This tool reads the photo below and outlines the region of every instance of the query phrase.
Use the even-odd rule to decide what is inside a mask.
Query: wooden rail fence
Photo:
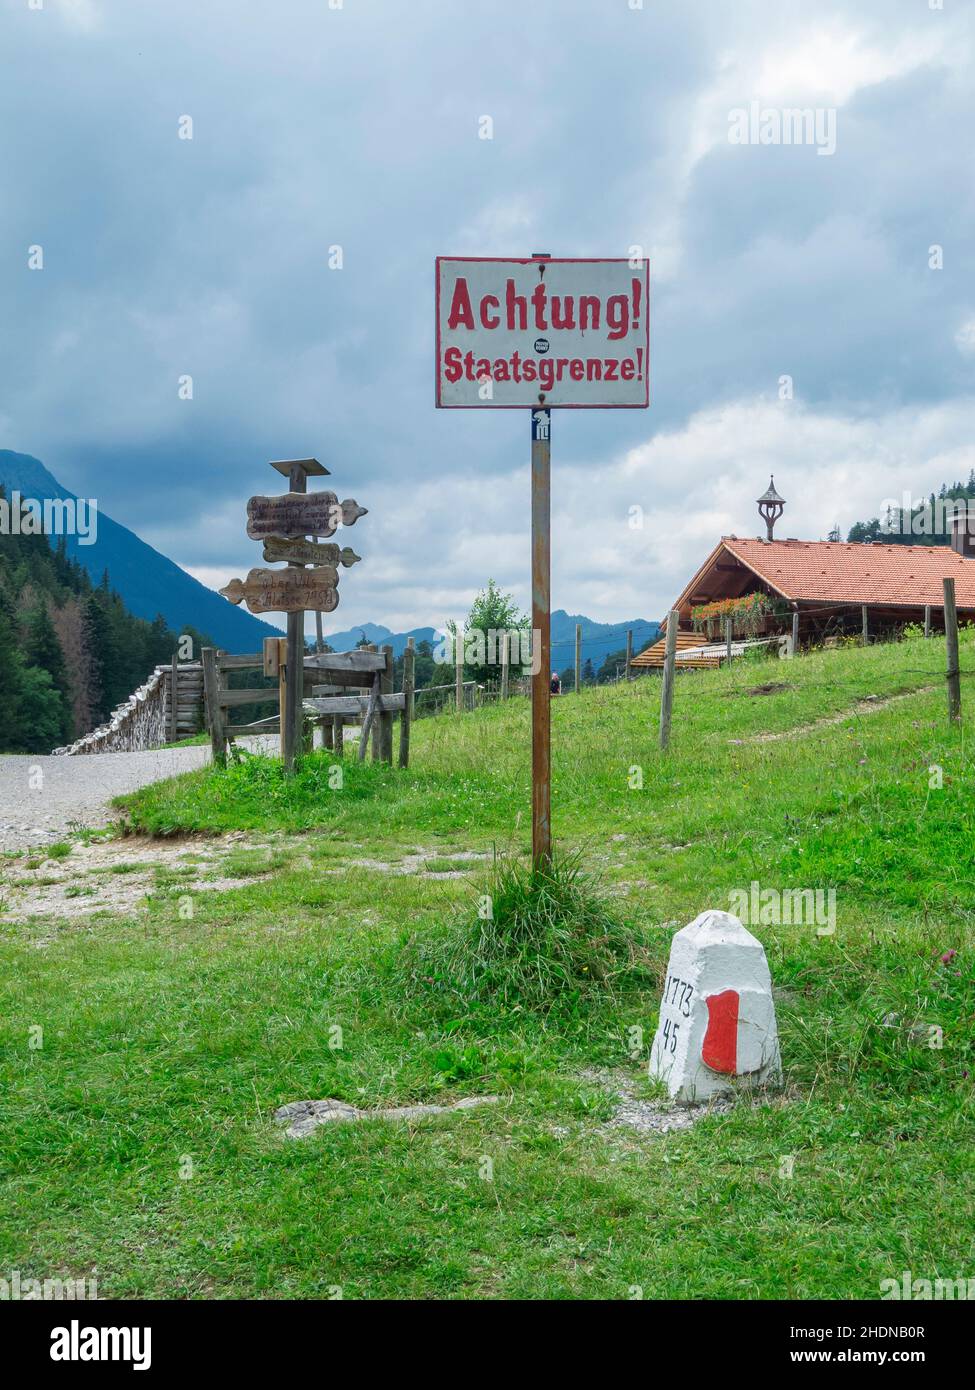
[[[304,657],[302,677],[302,715],[301,746],[311,748],[315,722],[321,729],[323,747],[344,753],[346,725],[360,725],[359,760],[363,761],[371,734],[373,761],[393,762],[393,716],[400,716],[399,766],[408,766],[413,704],[414,649],[410,644],[404,657],[404,692],[393,692],[393,648],[369,648],[343,653],[313,653]],[[228,744],[238,736],[281,733],[280,715],[249,723],[231,723],[231,711],[273,700],[282,708],[288,677],[279,639],[271,638],[262,653],[231,656],[210,647],[202,651],[202,671],[207,723],[215,763],[225,763]],[[225,684],[228,672],[250,670],[279,675],[279,687],[232,689]]]

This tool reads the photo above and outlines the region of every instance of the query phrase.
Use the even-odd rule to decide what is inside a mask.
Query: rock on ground
[[[293,1102],[280,1107],[273,1114],[279,1124],[286,1126],[285,1135],[290,1138],[305,1138],[321,1125],[333,1122],[352,1122],[364,1119],[404,1120],[411,1121],[430,1115],[436,1115],[468,1110],[483,1105],[497,1103],[499,1096],[490,1096],[466,1098],[452,1104],[443,1106],[431,1104],[368,1110],[361,1109],[341,1101],[329,1098],[321,1100]]]

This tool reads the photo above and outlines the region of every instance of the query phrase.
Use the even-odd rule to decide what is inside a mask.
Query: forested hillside
[[[48,752],[103,722],[114,707],[143,682],[156,664],[171,661],[179,639],[161,616],[150,622],[130,615],[106,574],[96,587],[85,568],[68,554],[63,537],[53,549],[47,537],[0,534],[0,752]],[[192,629],[186,630],[194,641],[194,654],[207,639]]]
[[[106,569],[129,612],[151,622],[160,613],[171,627],[182,631],[190,623],[209,633],[220,647],[234,654],[258,650],[265,636],[280,635],[280,629],[231,604],[107,514],[99,502],[96,540],[82,545],[75,534],[67,535],[67,554],[83,564],[95,586]],[[0,483],[9,498],[17,490],[26,499],[77,499],[36,457],[0,449]]]
[[[885,517],[854,523],[848,534],[848,542],[880,541],[885,544],[950,545],[950,528],[943,525],[943,513],[937,503],[975,499],[975,470],[971,470],[967,483],[942,484],[937,495],[933,492],[925,499],[916,503],[911,509],[889,508]]]

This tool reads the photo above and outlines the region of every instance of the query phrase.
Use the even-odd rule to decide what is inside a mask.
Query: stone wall
[[[175,726],[171,709],[172,666],[158,666],[148,680],[114,711],[107,722],[70,745],[53,750],[54,755],[70,756],[94,753],[147,750],[193,735],[203,728],[203,692],[202,669],[200,663],[185,663],[178,666]]]

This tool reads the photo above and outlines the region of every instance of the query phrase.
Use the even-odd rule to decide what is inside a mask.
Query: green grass
[[[347,1298],[627,1298],[635,1285],[649,1297],[877,1297],[879,1281],[909,1267],[920,1278],[971,1273],[975,1265],[975,1159],[971,1143],[975,1008],[972,761],[964,732],[946,725],[943,642],[914,641],[679,677],[670,752],[656,750],[657,683],[649,679],[554,702],[554,823],[559,846],[599,877],[564,891],[527,873],[529,712],[523,702],[418,722],[409,773],[344,762],[342,790],[329,786],[330,757],[315,754],[290,781],[267,759],[196,773],[127,798],[126,819],[142,833],[298,832],[272,851],[229,846],[240,887],[194,895],[192,920],[180,915],[179,893],[152,896],[142,916],[1,924],[0,1265],[28,1277],[96,1271],[108,1297],[322,1297],[339,1285]],[[600,1072],[642,1083],[672,931],[756,880],[764,887],[836,888],[837,933],[759,925],[775,981],[787,1092],[676,1134],[644,1137],[606,1124],[613,1107]],[[500,1104],[411,1126],[371,1121],[284,1143],[269,1116],[283,1102],[331,1095],[364,1107],[494,1094]],[[399,865],[419,847],[468,873],[460,880],[362,869],[353,860]],[[485,864],[452,856],[499,849],[502,881]],[[796,684],[771,696],[746,693],[770,679]],[[857,700],[907,696],[867,715]],[[478,915],[480,896],[492,892],[494,918]],[[843,721],[798,734],[809,723],[841,715]],[[45,1031],[41,1050],[28,1045],[34,1025]]]
[[[180,740],[162,745],[164,748],[173,749],[205,745],[210,743],[210,737],[208,732],[205,730],[194,735],[188,736]]]
[[[578,855],[568,858],[558,854],[542,868],[501,858],[468,921],[461,917],[434,943],[416,939],[399,955],[407,986],[414,991],[431,984],[435,994],[449,994],[455,1010],[487,1004],[492,1011],[518,1009],[573,1018],[594,1000],[603,1004],[617,997],[636,996],[640,987],[652,987],[653,975],[644,943],[619,920],[599,890],[597,882],[581,868]]]

